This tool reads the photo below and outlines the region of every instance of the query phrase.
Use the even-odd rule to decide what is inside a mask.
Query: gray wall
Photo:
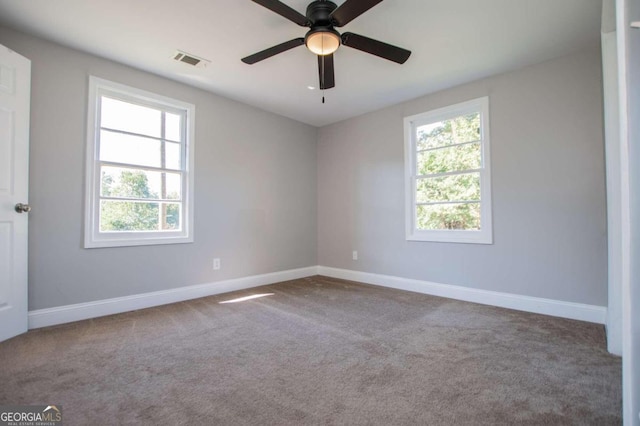
[[[154,291],[318,264],[511,293],[606,306],[606,235],[600,55],[598,48],[448,90],[329,126],[318,129],[153,75],[0,27],[0,42],[33,60],[30,201],[35,210],[30,214],[30,310]],[[194,244],[100,249],[82,249],[87,76],[94,75],[196,104],[195,239]],[[404,238],[403,117],[485,95],[490,95],[493,179],[494,245],[407,242]],[[222,258],[222,271],[211,270],[212,257]],[[359,250],[360,261],[351,261],[351,250]]]
[[[317,259],[316,248],[316,146],[317,130],[312,127],[131,68],[0,27],[0,42],[32,60],[32,99],[30,165],[30,202],[34,210],[30,214],[29,237],[29,310],[110,298],[314,265]],[[195,242],[191,244],[118,248],[82,249],[87,93],[89,74],[196,104],[195,179]],[[221,271],[212,271],[212,257],[221,257]]]
[[[601,59],[599,46],[580,53],[457,87],[322,128],[318,136],[318,259],[320,265],[410,278],[489,290],[603,306],[607,304],[607,262]],[[490,96],[494,245],[412,242],[405,241],[404,222],[403,117],[486,95]],[[351,260],[351,250],[359,250],[359,261]]]

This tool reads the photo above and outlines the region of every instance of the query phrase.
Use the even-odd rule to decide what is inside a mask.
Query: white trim
[[[296,279],[317,275],[317,266],[308,267],[226,280],[135,295],[57,307],[29,311],[29,329],[38,328],[120,313],[162,305],[203,297],[240,290]]]
[[[492,218],[490,147],[489,96],[479,98],[404,118],[405,144],[405,226],[406,240],[413,241],[464,243],[493,244]],[[416,167],[416,127],[454,118],[458,116],[480,112],[481,120],[481,137],[479,141],[482,149],[482,164],[480,169],[475,171],[480,173],[480,188],[481,198],[479,202],[480,206],[481,230],[420,230],[416,226],[416,180],[425,176],[419,176]],[[472,171],[456,171],[452,173],[445,173],[441,175],[452,175],[460,173],[467,173]],[[439,175],[429,175],[429,179]]]
[[[632,274],[631,267],[632,263],[631,228],[631,206],[630,199],[631,189],[629,149],[629,110],[628,61],[629,57],[628,48],[628,0],[616,0],[616,23],[618,71],[618,79],[620,143],[621,233],[622,238],[621,261],[622,334],[622,377],[623,425],[636,425],[640,414],[634,411],[634,404],[638,399],[639,395],[635,395],[634,370],[639,362],[634,357],[634,343],[638,337],[634,335],[633,324],[633,317],[634,301],[632,295]]]
[[[89,76],[86,155],[84,238],[84,248],[115,247],[183,243],[190,243],[194,241],[193,223],[194,219],[194,179],[195,105],[93,76]],[[171,172],[178,172],[184,175],[182,193],[184,198],[180,202],[183,208],[182,221],[183,229],[173,232],[132,232],[102,233],[98,232],[97,216],[99,197],[96,189],[100,181],[96,147],[100,130],[97,125],[99,112],[99,96],[103,93],[107,93],[112,97],[142,105],[148,105],[156,108],[161,107],[166,111],[173,111],[185,116],[183,133],[184,137],[182,159],[184,166],[181,170],[167,170]],[[145,166],[135,168],[147,169]],[[158,200],[148,200],[154,202]]]
[[[386,287],[476,303],[500,307],[522,311],[595,323],[604,324],[606,319],[606,307],[569,302],[491,291],[404,278],[322,266],[318,266],[318,274],[338,278]]]
[[[608,264],[608,302],[606,331],[608,352],[618,355],[622,355],[622,288],[621,284],[622,276],[622,243],[623,239],[621,229],[622,216],[621,185],[620,132],[619,122],[618,87],[617,39],[616,31],[601,32],[603,81],[606,177],[607,211]]]
[[[606,307],[590,305],[483,290],[392,276],[321,266],[301,268],[226,280],[141,294],[37,310],[29,311],[29,329],[39,328],[147,308],[272,284],[317,275],[321,275],[407,291],[523,311],[602,324],[606,321]]]

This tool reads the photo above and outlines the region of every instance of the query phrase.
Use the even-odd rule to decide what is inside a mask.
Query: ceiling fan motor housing
[[[311,28],[318,26],[324,26],[326,27],[333,26],[332,20],[330,15],[337,7],[337,5],[331,1],[316,0],[309,4],[306,11],[306,15],[307,19],[311,22]]]
[[[306,16],[310,23],[311,28],[305,36],[305,44],[309,50],[318,55],[322,56],[333,53],[341,44],[340,35],[333,27],[333,23],[331,17],[331,13],[338,7],[335,3],[328,1],[316,0],[309,4],[306,12]]]

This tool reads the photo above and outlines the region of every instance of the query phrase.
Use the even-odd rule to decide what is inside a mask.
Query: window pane
[[[480,112],[472,114],[461,116],[455,118],[417,127],[416,131],[417,141],[417,149],[422,150],[459,143],[476,141],[481,139],[480,126]]]
[[[461,204],[449,204],[423,205],[417,206],[417,214],[416,221],[417,229],[424,230],[480,230],[480,203],[469,203]]]
[[[159,203],[153,202],[148,203],[142,202],[135,202],[102,200],[100,210],[100,232],[149,231],[159,231]]]
[[[181,144],[168,142],[165,144],[166,158],[166,163],[165,167],[169,169],[181,170]]]
[[[102,200],[100,208],[100,232],[162,231],[175,231],[181,229],[181,205],[178,203],[165,203],[124,201]],[[162,224],[161,228],[158,224]]]
[[[102,130],[100,142],[100,160],[155,167],[161,167],[161,142],[157,140],[141,137],[133,136]]]
[[[101,130],[100,153],[100,160],[130,164],[135,165],[155,167],[162,167],[162,154],[161,149],[162,145],[161,141],[144,137],[133,136],[106,130]],[[177,170],[181,170],[181,153],[182,145],[178,143],[165,142],[165,168]]]
[[[480,173],[468,173],[470,174],[453,175],[434,178],[417,179],[416,183],[417,187],[416,202],[421,203],[444,201],[480,201]]]
[[[181,230],[181,217],[182,215],[181,210],[182,206],[178,203],[161,203],[161,215],[162,213],[161,222],[163,225],[163,230],[170,230],[172,231]]]
[[[180,132],[181,126],[181,116],[176,114],[166,113],[165,116],[165,138],[171,140],[179,142],[182,140]]]
[[[430,151],[419,152],[417,155],[417,175],[425,175],[479,169],[481,166],[481,147],[480,142],[468,144],[442,148]]]
[[[101,166],[101,196],[106,197],[140,198],[145,199],[171,199],[180,200],[181,196],[181,175],[178,173],[169,173],[122,168],[107,166]]]
[[[114,129],[123,131],[156,137],[161,137],[161,111],[156,109],[141,106],[103,96],[101,99],[101,127]]]

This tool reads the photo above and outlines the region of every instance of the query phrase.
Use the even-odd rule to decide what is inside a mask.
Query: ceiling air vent
[[[196,56],[179,50],[177,50],[174,55],[173,59],[177,61],[182,62],[188,64],[192,66],[203,68],[212,62],[210,61]]]

